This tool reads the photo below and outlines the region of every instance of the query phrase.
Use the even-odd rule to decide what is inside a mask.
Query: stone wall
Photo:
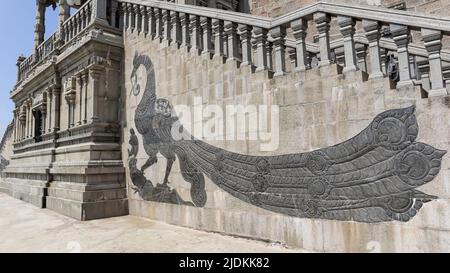
[[[280,146],[275,152],[260,152],[260,142],[250,141],[216,141],[211,144],[235,153],[266,156],[308,152],[340,143],[358,134],[380,113],[387,110],[415,105],[419,128],[418,140],[443,150],[450,150],[450,101],[448,97],[439,97],[431,99],[422,99],[418,87],[399,91],[391,88],[388,79],[364,81],[360,72],[341,75],[335,65],[294,73],[274,78],[268,77],[267,71],[253,73],[249,67],[238,68],[235,61],[224,62],[220,56],[210,60],[208,54],[200,56],[195,52],[157,41],[136,32],[130,34],[127,30],[125,34],[125,85],[123,107],[124,118],[123,155],[130,154],[130,130],[135,128],[134,115],[142,96],[133,96],[133,84],[130,79],[135,54],[148,55],[153,63],[156,74],[156,93],[159,98],[166,98],[176,105],[193,105],[195,96],[203,97],[203,104],[232,105],[260,105],[269,103],[280,106]],[[312,251],[400,251],[417,252],[450,251],[450,157],[446,154],[442,161],[442,168],[437,178],[419,189],[425,193],[438,196],[437,200],[427,203],[413,219],[405,223],[396,221],[370,224],[358,222],[296,218],[268,211],[239,200],[206,179],[207,203],[203,207],[144,201],[130,180],[130,168],[127,172],[128,194],[131,214],[192,228],[278,242]],[[191,201],[191,185],[182,178],[178,160],[174,165],[169,181],[182,200]],[[158,163],[145,171],[145,175],[155,187],[163,182],[167,160],[159,154]],[[149,157],[140,145],[137,151],[137,167],[142,166]],[[137,81],[143,90],[145,83],[145,73],[141,68],[137,74]],[[135,142],[142,143],[143,139],[139,134]],[[124,156],[124,162],[128,165],[129,157]]]

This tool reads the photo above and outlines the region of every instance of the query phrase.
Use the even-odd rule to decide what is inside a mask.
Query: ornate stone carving
[[[140,145],[135,129],[131,130],[129,160],[131,180],[140,196],[145,200],[197,206],[202,207],[207,203],[204,174],[219,187],[233,196],[245,202],[274,212],[297,217],[366,222],[407,221],[414,217],[423,204],[436,198],[415,189],[433,180],[439,172],[442,158],[446,152],[416,141],[418,130],[414,107],[390,110],[378,115],[368,127],[355,137],[340,144],[308,153],[277,156],[258,157],[234,153],[218,148],[196,139],[176,140],[171,136],[172,125],[178,121],[168,100],[157,99],[155,89],[155,76],[152,62],[148,56],[136,54],[133,64],[134,68],[131,77],[133,83],[131,95],[138,96],[141,91],[136,75],[136,70],[143,65],[147,72],[147,84],[135,114],[135,123],[136,131],[143,136],[143,146],[148,156],[147,162],[139,169],[137,157]],[[170,188],[168,180],[172,165],[179,158],[182,176],[191,186],[191,195],[192,203],[182,200],[175,190]],[[157,162],[157,153],[162,154],[168,161],[165,179],[162,184],[155,185],[145,177],[145,170]]]

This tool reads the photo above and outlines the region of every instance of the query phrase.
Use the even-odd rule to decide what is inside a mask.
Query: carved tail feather
[[[269,210],[294,216],[369,222],[396,220],[408,221],[420,208],[422,204],[434,198],[414,189],[434,179],[439,172],[442,158],[445,153],[426,144],[415,142],[418,131],[417,121],[414,115],[414,106],[403,109],[391,110],[378,115],[368,127],[355,137],[341,144],[309,153],[262,157],[232,153],[198,140],[186,140],[173,143],[188,157],[194,166],[192,168],[205,174],[219,187],[241,200]]]

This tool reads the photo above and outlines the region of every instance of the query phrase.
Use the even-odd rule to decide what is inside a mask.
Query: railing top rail
[[[280,16],[276,18],[272,18],[221,10],[182,4],[176,4],[168,2],[152,0],[117,0],[120,2],[141,5],[170,10],[201,16],[230,21],[269,29],[280,25],[287,24],[291,21],[311,15],[316,12],[323,12],[331,14],[378,21],[386,23],[391,23],[405,25],[416,28],[426,28],[440,30],[450,34],[450,18],[446,17],[414,12],[396,10],[373,6],[359,6],[321,1]]]

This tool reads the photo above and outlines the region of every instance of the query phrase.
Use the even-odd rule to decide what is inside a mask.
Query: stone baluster
[[[140,8],[141,26],[141,31],[146,35],[148,35],[149,31],[149,23],[147,9],[145,6],[141,6]]]
[[[159,39],[161,42],[162,38],[163,30],[162,13],[161,9],[157,8],[154,8],[155,27],[155,39]]]
[[[417,59],[417,67],[419,74],[420,82],[421,80],[422,89],[429,93],[431,89],[430,74],[430,67],[429,63],[428,58],[425,58],[421,57]]]
[[[387,50],[384,48],[380,48],[380,56],[381,68],[381,72],[384,74],[382,75],[387,75],[386,65],[387,61]]]
[[[239,48],[238,50],[239,43],[239,39],[237,33],[237,24],[233,22],[227,21],[225,21],[224,26],[224,30],[227,36],[228,42],[228,48],[227,61],[235,61],[239,60]]]
[[[167,41],[168,43],[169,44],[170,44],[172,40],[171,35],[171,28],[172,28],[170,15],[168,10],[163,10],[162,13],[162,19],[164,27],[163,30],[163,40]]]
[[[334,50],[336,60],[336,64],[342,67],[346,66],[345,65],[345,51],[344,47],[339,47]]]
[[[345,66],[343,69],[343,73],[345,73],[357,70],[356,61],[355,43],[354,40],[355,26],[355,22],[353,18],[345,16],[338,16],[337,18],[341,33],[343,37],[344,49],[345,62]]]
[[[273,43],[269,41],[267,41],[266,46],[266,53],[267,65],[269,70],[273,71]]]
[[[136,4],[133,6],[135,16],[134,18],[135,20],[134,27],[135,25],[134,30],[138,33],[140,33],[142,28],[141,24],[142,22],[142,20],[140,10],[140,6]]]
[[[367,53],[367,49],[366,45],[359,43],[355,45],[356,54],[357,62],[357,66],[361,71],[366,72],[367,72],[366,57]]]
[[[152,7],[147,7],[147,15],[148,21],[149,35],[153,38],[151,39],[155,38],[156,32],[156,24],[154,10]]]
[[[267,35],[268,31],[265,29],[258,27],[254,27],[252,33],[253,31],[253,36],[252,38],[256,48],[256,52],[254,60],[256,67],[256,72],[260,71],[268,69],[267,68],[267,50],[266,46],[267,42]]]
[[[213,19],[212,21],[212,25],[214,36],[214,56],[223,56],[225,55],[224,48],[224,22],[218,19]]]
[[[190,38],[191,47],[198,55],[201,50],[200,41],[200,27],[199,16],[195,15],[189,15],[190,24],[191,40]]]
[[[117,1],[111,1],[111,24],[113,27],[117,27],[121,28],[121,26],[116,24],[118,20],[117,15],[120,13],[119,4]]]
[[[274,72],[275,72],[274,76],[281,76],[286,74],[286,61],[285,63],[286,58],[285,54],[286,48],[285,42],[286,36],[286,30],[285,26],[277,26],[279,27],[272,28],[270,31],[271,36],[273,40],[273,44],[275,55],[275,63]]]
[[[31,100],[27,100],[26,106],[27,106],[27,138],[31,138],[32,136],[32,113],[31,104]]]
[[[319,12],[320,13],[315,13],[313,17],[319,34],[319,42],[320,58],[320,62],[319,66],[326,66],[330,64],[331,63],[330,58],[330,40],[329,36],[330,22],[330,16],[325,13]]]
[[[172,26],[172,32],[171,36],[174,42],[179,46],[181,43],[182,35],[181,28],[181,24],[178,12],[174,11],[170,11],[170,15]]]
[[[125,29],[125,22],[127,15],[125,13],[125,4],[123,3],[119,3],[118,10],[118,19],[117,17],[119,29]]]
[[[242,62],[240,66],[243,67],[250,65],[252,65],[252,46],[251,41],[252,31],[252,27],[248,25],[244,24],[240,24],[238,28],[241,42],[242,54]]]
[[[362,20],[362,24],[365,32],[365,35],[369,42],[369,50],[370,70],[369,79],[383,78],[380,47],[379,46],[379,41],[381,36],[380,29],[380,25],[377,21],[367,20]]]
[[[132,30],[133,22],[133,8],[132,4],[128,3],[126,3],[126,12],[127,20],[126,18],[127,26],[127,30]]]
[[[425,47],[428,53],[428,58],[430,70],[431,89],[429,93],[429,97],[438,96],[443,96],[447,95],[447,91],[444,86],[444,82],[442,74],[442,68],[441,57],[440,53],[442,48],[442,35],[441,31],[422,28],[421,32]]]
[[[134,7],[136,5],[131,4],[129,5],[130,19],[130,32],[133,32],[135,30],[136,24],[136,15]]]
[[[410,73],[409,57],[408,46],[410,39],[410,32],[407,26],[395,24],[390,24],[390,30],[394,41],[397,46],[398,59],[399,75],[399,82],[397,83],[397,87],[401,87],[410,86],[413,84]]]
[[[181,29],[181,47],[189,48],[190,41],[189,24],[189,15],[188,15],[185,13],[181,13],[179,14]]]
[[[291,22],[291,29],[292,27],[294,37],[296,41],[296,66],[295,70],[298,71],[304,71],[306,70],[307,60],[306,38],[307,32],[306,32],[308,25],[307,21],[304,19],[298,19]]]
[[[209,55],[211,58],[212,50],[213,52],[212,37],[212,23],[210,18],[206,17],[201,17],[201,26],[203,33],[203,49],[202,54]]]

